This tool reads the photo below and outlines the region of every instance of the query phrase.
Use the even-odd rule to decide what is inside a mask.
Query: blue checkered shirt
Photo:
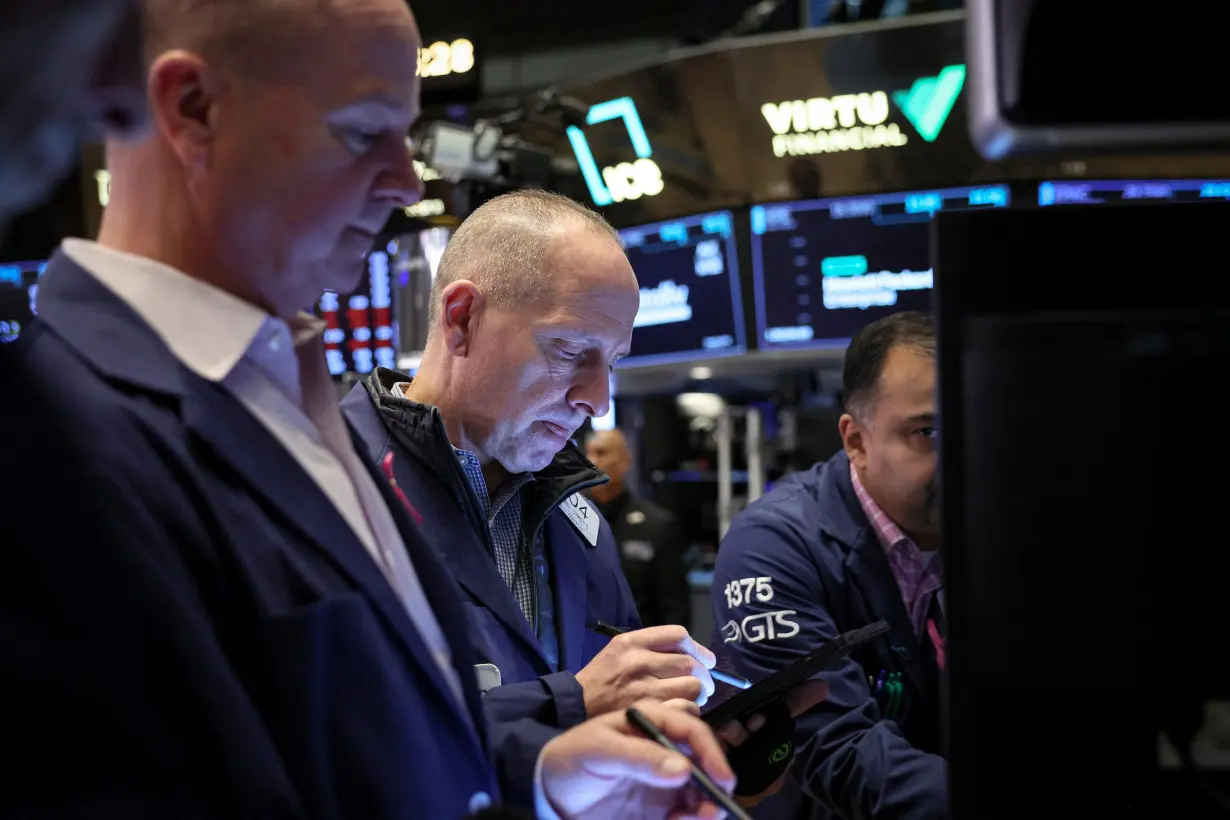
[[[524,531],[522,518],[523,500],[522,489],[533,480],[533,475],[526,473],[510,476],[492,499],[478,458],[469,451],[453,448],[470,487],[479,501],[488,530],[497,568],[501,577],[515,596],[519,606],[532,630],[538,637],[545,656],[553,669],[558,668],[558,638],[555,630],[553,596],[549,581],[549,566],[540,530],[532,545]]]

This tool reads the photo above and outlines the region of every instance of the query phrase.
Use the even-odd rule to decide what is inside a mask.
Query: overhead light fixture
[[[705,380],[711,378],[713,374],[712,369],[707,366],[699,366],[691,368],[689,375],[692,380]]]

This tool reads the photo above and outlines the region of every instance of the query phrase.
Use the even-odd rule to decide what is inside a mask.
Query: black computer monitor
[[[397,357],[396,340],[397,336],[393,308],[391,257],[392,249],[377,248],[370,253],[366,262],[367,269],[358,289],[349,295],[341,295],[327,290],[317,305],[317,313],[327,322],[324,336],[327,363],[331,374],[338,378],[347,373],[368,374],[377,366],[395,369]]]
[[[733,217],[731,211],[720,211],[618,231],[639,282],[642,301],[635,322],[630,355],[621,361],[620,367],[667,363],[741,354],[747,349]]]
[[[1159,202],[1224,202],[1230,200],[1230,180],[1189,180],[1073,180],[1045,181],[1040,183],[1038,191],[1038,205],[1043,206],[1083,204]]]
[[[1226,770],[1194,774],[1218,765],[1205,712],[1216,699],[1230,700],[1230,561],[1224,512],[1229,491],[1230,437],[1225,434],[1226,381],[1230,378],[1230,278],[1225,275],[1224,239],[1230,204],[1055,208],[941,215],[935,223],[935,246],[943,545],[949,613],[947,745],[955,820],[1073,817],[1192,818],[1223,816],[1205,787],[1230,792]]]
[[[36,314],[36,303],[39,278],[46,267],[46,261],[30,262],[0,263],[0,344],[13,342],[17,339],[24,327],[32,321]]]
[[[994,185],[756,205],[751,210],[751,244],[757,324],[760,349],[844,347],[863,326],[889,314],[905,310],[930,310],[933,275],[930,262],[928,224],[936,213],[950,210],[1000,208],[1010,205],[1009,187]]]

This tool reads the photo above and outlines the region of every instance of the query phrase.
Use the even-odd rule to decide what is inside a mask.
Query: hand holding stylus
[[[544,748],[541,761],[542,795],[555,813],[569,820],[623,820],[627,818],[645,818],[649,820],[716,819],[724,809],[696,783],[694,768],[710,781],[717,794],[729,795],[735,780],[720,745],[708,726],[689,710],[658,702],[641,702],[635,707],[645,722],[676,748],[668,748],[633,724],[622,709],[588,721],[551,740]],[[690,759],[682,754],[678,748],[689,749]]]
[[[610,642],[575,676],[582,686],[587,714],[592,717],[623,709],[643,699],[662,701],[685,699],[702,706],[715,691],[711,671],[717,660],[712,652],[694,641],[682,626],[657,626],[638,630],[615,633]]]

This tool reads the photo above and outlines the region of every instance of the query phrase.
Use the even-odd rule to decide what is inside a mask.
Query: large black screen
[[[746,344],[732,215],[728,210],[619,231],[620,236],[639,282],[641,298],[633,335],[630,356],[621,361],[621,365],[641,365],[744,353]]]
[[[1065,181],[1049,181],[1039,184],[1038,205],[1043,206],[1070,204],[1095,204],[1113,202],[1170,201],[1175,202],[1213,202],[1230,200],[1230,180],[1069,180]]]
[[[34,319],[39,277],[46,266],[46,262],[30,262],[26,263],[0,263],[0,343],[8,343],[16,340],[24,327]]]
[[[928,223],[941,210],[1006,207],[1011,202],[1008,186],[984,186],[753,206],[751,211],[752,251],[758,331],[763,349],[842,346],[863,326],[886,315],[905,310],[930,311],[933,278],[930,259]]]

